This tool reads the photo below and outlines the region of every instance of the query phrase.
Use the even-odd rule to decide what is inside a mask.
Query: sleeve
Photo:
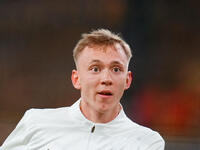
[[[26,145],[27,145],[28,139],[28,129],[29,125],[27,124],[31,124],[29,122],[30,110],[28,110],[24,115],[17,125],[15,129],[12,132],[7,138],[4,142],[2,146],[1,145],[0,150],[26,150],[28,149]]]
[[[128,143],[127,144],[125,149],[123,150],[131,150],[135,147],[137,147],[138,150],[164,150],[165,145],[165,141],[163,139],[160,135],[159,133],[155,132],[154,132],[150,134],[147,133],[144,135],[138,138],[138,142],[130,138]]]
[[[159,133],[155,132],[153,133],[155,134],[146,135],[148,136],[144,137],[143,141],[140,146],[140,149],[143,150],[143,149],[146,150],[164,150],[165,146],[165,142],[163,138],[161,137]]]

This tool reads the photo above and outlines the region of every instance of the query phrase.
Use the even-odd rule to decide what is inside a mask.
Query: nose
[[[101,84],[104,85],[109,86],[113,84],[110,72],[108,71],[110,70],[104,70],[102,73]]]

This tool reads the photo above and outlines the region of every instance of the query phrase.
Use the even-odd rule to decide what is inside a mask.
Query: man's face
[[[77,61],[77,70],[73,70],[72,75],[72,81],[75,88],[80,89],[81,93],[81,99],[92,109],[98,112],[105,112],[113,109],[117,107],[125,89],[128,89],[131,83],[131,72],[128,72],[128,60],[122,48],[118,43],[114,46],[101,47],[95,46],[91,48],[86,46],[80,54]]]

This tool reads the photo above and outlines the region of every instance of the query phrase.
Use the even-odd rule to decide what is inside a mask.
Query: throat
[[[122,109],[120,104],[117,104],[116,106],[105,111],[98,110],[91,106],[83,100],[81,100],[80,107],[80,109],[85,118],[93,122],[94,123],[107,123],[115,119],[119,113],[121,109]]]

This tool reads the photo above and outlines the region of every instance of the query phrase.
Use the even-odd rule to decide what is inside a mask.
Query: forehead
[[[84,63],[93,61],[96,62],[102,62],[107,63],[114,62],[118,62],[123,64],[128,62],[128,59],[123,49],[120,44],[114,44],[116,45],[108,46],[97,46],[85,47],[80,54],[78,58],[78,62],[82,64],[84,61]]]

